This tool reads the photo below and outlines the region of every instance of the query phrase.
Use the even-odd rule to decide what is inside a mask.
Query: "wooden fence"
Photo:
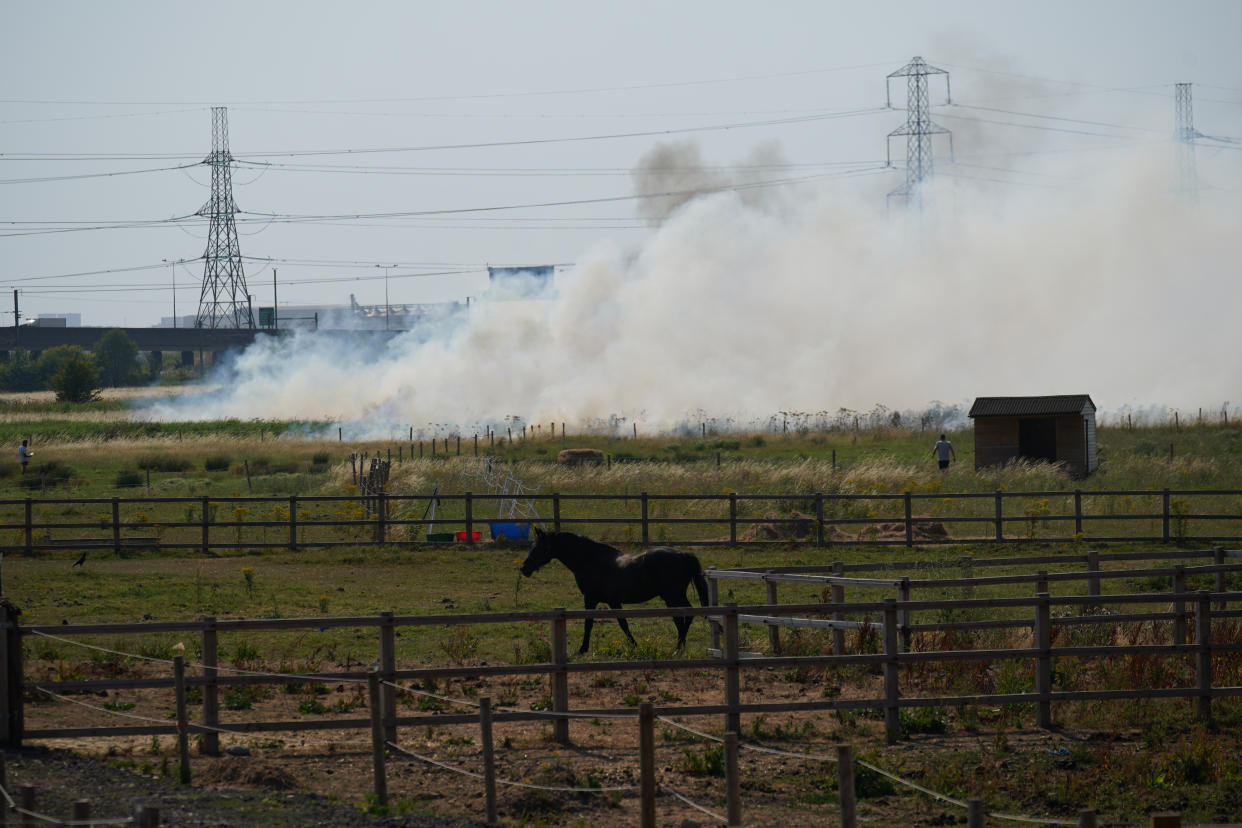
[[[367,728],[365,718],[220,723],[220,689],[243,685],[330,681],[366,681],[364,671],[289,674],[236,671],[219,665],[219,636],[245,631],[323,629],[337,627],[370,628],[377,630],[378,667],[385,684],[385,732],[391,740],[399,727],[466,723],[475,717],[452,714],[397,716],[391,683],[455,677],[546,675],[550,679],[553,712],[570,713],[567,678],[572,674],[664,670],[678,672],[708,668],[723,672],[722,704],[660,707],[668,715],[722,715],[731,731],[742,714],[869,708],[882,708],[890,737],[899,735],[898,712],[904,707],[1034,702],[1038,707],[1041,727],[1050,723],[1053,702],[1101,699],[1181,697],[1195,699],[1200,718],[1209,718],[1212,698],[1242,695],[1242,688],[1211,686],[1212,655],[1242,651],[1242,641],[1212,641],[1212,624],[1242,617],[1230,604],[1242,600],[1242,592],[1174,591],[1144,594],[1049,596],[1045,583],[1136,573],[1116,572],[1041,574],[1036,582],[1039,593],[1031,597],[875,601],[615,610],[576,610],[421,616],[380,615],[332,618],[232,619],[203,618],[193,621],[19,626],[12,604],[0,604],[0,667],[6,680],[0,684],[0,736],[8,746],[19,745],[24,739],[173,734],[177,726],[153,723],[103,727],[25,729],[22,697],[41,690],[54,694],[173,687],[173,677],[30,682],[22,672],[23,639],[34,636],[64,637],[177,632],[199,635],[202,653],[198,676],[185,678],[186,686],[202,688],[201,729],[205,752],[217,750],[219,728],[235,733]],[[545,663],[472,665],[397,669],[395,635],[397,628],[508,623],[534,622],[550,624],[551,660]],[[714,621],[713,642],[720,641],[718,657],[631,661],[569,661],[566,624],[588,618],[664,618],[674,615],[706,616]],[[739,696],[739,670],[772,667],[844,666],[852,664],[882,666],[886,678],[881,699],[828,699],[791,703],[742,703]],[[1041,668],[1034,692],[929,698],[902,698],[896,688],[900,668],[916,663],[1033,658]],[[1195,659],[1197,681],[1193,687],[1057,692],[1051,685],[1049,666],[1054,657],[1096,658],[1141,654]],[[862,629],[883,640],[877,652],[852,651],[841,645],[830,655],[742,657],[738,628],[744,621],[791,618],[860,621]],[[1168,625],[1173,633],[1167,645],[1050,647],[1052,627],[1145,622]],[[1000,627],[1029,627],[1035,631],[1033,647],[981,650],[911,651],[911,637],[920,633],[961,632]],[[913,612],[1009,612],[1023,617],[912,624]],[[1242,565],[1146,569],[1140,573],[1177,579],[1242,570]],[[951,584],[994,582],[998,579],[954,579],[946,581],[907,581],[907,588],[942,588]],[[497,720],[530,720],[544,717],[532,711],[497,711]],[[555,719],[555,738],[568,743],[569,718]],[[1136,605],[1168,605],[1165,611],[1121,612],[1116,609]],[[1052,617],[1053,607],[1071,611],[1092,607],[1091,613]],[[575,714],[602,715],[628,712],[592,708]],[[1099,614],[1099,607],[1112,608],[1113,614]],[[829,579],[844,590],[844,579]],[[853,586],[876,586],[870,579]]]
[[[558,530],[584,531],[615,542],[697,545],[799,544],[816,545],[907,545],[1096,541],[1136,541],[1222,543],[1242,540],[1242,490],[1164,490],[1035,492],[856,494],[545,494],[522,495],[544,515],[537,523]],[[486,535],[509,494],[430,494],[349,496],[76,498],[0,500],[0,552],[106,548],[119,554],[134,549],[197,549],[205,554],[224,550],[360,546],[425,542],[425,534],[470,543]],[[66,520],[90,509],[97,510],[93,520]],[[440,509],[434,518],[426,513],[433,500]]]
[[[893,741],[902,735],[902,711],[915,707],[953,708],[968,705],[1032,704],[1037,727],[1053,727],[1056,704],[1121,699],[1188,699],[1200,721],[1211,722],[1215,700],[1242,697],[1242,688],[1213,681],[1216,675],[1230,675],[1242,656],[1242,592],[1220,589],[1225,577],[1242,570],[1242,563],[1104,570],[1100,565],[1135,560],[1135,553],[1086,555],[1086,570],[959,578],[854,578],[798,572],[708,571],[713,594],[722,580],[763,582],[767,604],[620,610],[578,610],[422,616],[379,615],[330,618],[226,619],[115,624],[19,625],[17,608],[5,600],[0,608],[0,738],[10,748],[35,739],[160,735],[177,736],[183,781],[189,781],[189,734],[199,734],[203,754],[218,755],[220,734],[341,730],[370,731],[375,759],[376,797],[385,799],[384,752],[400,751],[399,729],[447,725],[478,725],[483,736],[489,818],[495,818],[494,763],[490,761],[492,722],[551,720],[555,741],[571,745],[570,725],[576,718],[633,717],[640,725],[643,824],[647,824],[655,784],[649,760],[652,716],[720,716],[727,752],[729,825],[740,821],[736,751],[742,716],[836,710],[873,710],[882,713],[886,735]],[[44,681],[27,679],[22,664],[26,642],[40,636],[78,644],[83,638],[173,632],[198,635],[202,659],[193,666],[174,656],[169,675],[140,678]],[[220,664],[220,637],[256,630],[292,631],[343,627],[375,630],[378,657],[372,670],[289,674],[236,670]],[[539,663],[400,668],[397,662],[397,629],[532,622],[549,625],[550,659]],[[673,615],[703,616],[711,626],[712,651],[706,657],[632,661],[569,661],[567,624],[589,618],[666,618]],[[289,720],[221,721],[220,693],[231,686],[325,682],[365,682],[370,696],[368,716]],[[610,708],[571,708],[568,679],[574,674],[663,670],[673,673],[708,669],[721,674],[721,703]],[[547,676],[550,687],[550,711],[501,709],[464,700],[474,712],[400,715],[395,699],[401,683],[467,676]],[[23,698],[42,693],[56,700],[72,693],[158,689],[170,691],[175,719],[114,726],[26,727]],[[770,668],[836,667],[865,664],[882,672],[882,689],[877,697],[771,702],[741,700],[742,672]],[[997,660],[1033,663],[1033,686],[1027,691],[944,696],[905,696],[898,683],[903,669],[918,665]],[[1136,655],[1185,661],[1193,678],[1166,686],[1083,690],[1057,688],[1056,659],[1109,659]],[[1099,624],[1150,624],[1169,630],[1168,644],[1082,645],[1053,631]],[[1014,627],[1030,628],[1030,646],[977,649],[934,649],[951,634]],[[778,632],[786,624],[832,629],[831,654],[783,655]],[[1007,586],[1033,584],[1035,596],[916,600],[917,591]],[[1119,577],[1169,579],[1171,590],[1139,594],[1101,594],[1100,582]],[[782,584],[822,587],[831,597],[823,603],[780,604],[777,591]],[[748,622],[769,626],[769,653],[743,652],[742,626]],[[1168,554],[1225,561],[1242,556],[1242,551],[1216,549]],[[1047,558],[971,560],[973,566],[1038,565]],[[926,621],[947,610],[995,616],[962,621]],[[1087,594],[1050,596],[1049,586],[1087,582]],[[897,597],[848,602],[844,590],[866,593],[893,590]],[[200,721],[191,723],[186,700],[192,687],[201,691]],[[1215,579],[1214,590],[1189,590],[1187,580]],[[1058,556],[1057,561],[1076,563],[1075,556]],[[846,630],[855,640],[847,647]]]

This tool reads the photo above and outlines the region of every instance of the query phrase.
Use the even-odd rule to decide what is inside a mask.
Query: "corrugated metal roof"
[[[1078,414],[1095,411],[1095,406],[1088,394],[1073,395],[1036,396],[1026,397],[980,397],[975,400],[969,412],[968,417],[1061,415],[1062,414]]]

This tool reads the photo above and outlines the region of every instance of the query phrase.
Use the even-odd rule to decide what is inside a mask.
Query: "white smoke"
[[[159,404],[147,417],[323,419],[348,423],[354,434],[441,433],[518,418],[531,423],[641,422],[647,431],[702,419],[760,422],[777,412],[832,412],[844,408],[920,409],[935,400],[967,405],[974,396],[1087,393],[1105,410],[1129,406],[1213,407],[1242,397],[1242,331],[1236,261],[1242,260],[1236,194],[1208,192],[1197,206],[1174,198],[1167,146],[1131,155],[1098,178],[1058,169],[1051,186],[1008,190],[1000,203],[995,185],[950,179],[928,191],[926,210],[885,212],[883,198],[810,186],[781,200],[779,209],[726,192],[697,197],[672,211],[637,252],[602,243],[580,256],[576,266],[558,275],[558,295],[550,301],[476,301],[460,325],[398,337],[376,353],[359,349],[347,339],[311,334],[257,344],[235,360],[218,393],[189,405]]]

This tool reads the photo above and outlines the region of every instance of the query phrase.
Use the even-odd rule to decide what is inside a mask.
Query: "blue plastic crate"
[[[498,522],[489,524],[492,540],[523,541],[528,540],[530,535],[530,525],[526,523]]]

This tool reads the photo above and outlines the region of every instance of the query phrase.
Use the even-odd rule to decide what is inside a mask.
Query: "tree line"
[[[91,353],[76,345],[59,345],[44,351],[36,360],[29,351],[20,348],[11,352],[7,361],[0,368],[0,391],[28,391],[53,390],[59,402],[83,403],[98,399],[101,388],[122,386],[151,381],[158,377],[163,367],[161,352],[151,352],[144,361],[140,356],[137,346],[123,330],[113,329],[104,333]]]

